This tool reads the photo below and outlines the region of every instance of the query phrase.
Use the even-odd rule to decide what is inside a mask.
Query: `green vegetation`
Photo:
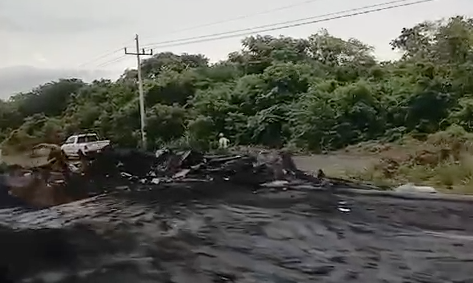
[[[428,135],[427,139],[420,141],[407,136],[396,142],[387,144],[371,143],[348,148],[366,156],[374,153],[380,159],[369,166],[360,170],[342,170],[331,174],[345,176],[356,180],[367,181],[382,187],[391,187],[407,183],[430,185],[438,189],[442,189],[447,192],[473,193],[473,135],[467,132],[460,126],[454,125],[443,131]]]
[[[147,110],[147,131],[151,146],[167,143],[181,143],[206,146],[221,132],[237,145],[285,146],[313,151],[332,150],[371,140],[395,141],[409,134],[421,140],[452,126],[461,128],[468,132],[473,130],[473,18],[456,17],[443,21],[423,23],[411,28],[404,28],[398,38],[390,42],[393,48],[404,54],[401,60],[390,62],[378,62],[373,55],[371,47],[355,39],[344,40],[333,36],[323,30],[305,39],[264,36],[248,37],[242,41],[242,50],[229,54],[227,60],[211,65],[203,55],[160,53],[142,62]],[[84,129],[94,131],[124,146],[137,146],[139,141],[139,111],[135,70],[126,70],[118,81],[98,80],[88,84],[76,79],[60,80],[43,85],[27,93],[16,94],[7,101],[0,101],[0,137],[6,150],[23,150],[38,142],[60,142],[65,136]]]

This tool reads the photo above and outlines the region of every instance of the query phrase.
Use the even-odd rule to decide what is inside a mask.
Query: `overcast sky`
[[[61,77],[80,77],[86,80],[103,77],[116,78],[126,68],[132,68],[136,65],[132,55],[110,64],[103,64],[122,56],[123,51],[112,52],[126,46],[132,47],[134,34],[139,33],[143,45],[164,41],[248,28],[342,11],[385,2],[390,0],[206,0],[43,0],[0,0],[0,36],[3,40],[0,46],[0,97],[4,98],[15,92],[26,91],[39,84]],[[377,56],[382,59],[396,59],[396,54],[390,50],[389,41],[397,36],[403,27],[409,27],[426,20],[434,20],[455,15],[473,16],[473,0],[437,0],[433,2],[330,21],[271,32],[266,34],[305,37],[325,27],[333,34],[343,38],[355,37],[375,47]],[[179,53],[203,53],[213,61],[225,58],[228,53],[239,49],[242,36],[229,39],[156,49],[155,52],[168,51]],[[293,5],[292,8],[275,9]],[[94,59],[109,54],[105,58]]]

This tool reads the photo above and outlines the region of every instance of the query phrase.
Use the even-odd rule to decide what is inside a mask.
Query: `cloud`
[[[97,70],[91,70],[89,71],[85,70],[63,69],[45,69],[26,66],[16,66],[14,67],[0,68],[0,99],[5,99],[14,94],[28,91],[42,84],[62,78],[78,78],[86,81],[90,81],[101,78],[108,78],[112,76],[111,71]]]
[[[33,57],[36,62],[41,63],[46,63],[49,61],[40,53],[36,53],[32,55],[34,56]]]
[[[111,29],[124,21],[112,19],[103,20],[81,17],[48,17],[37,15],[28,18],[4,15],[0,15],[0,30],[7,32],[24,33],[46,33],[51,34],[55,33],[84,32],[93,31],[101,29]]]
[[[45,34],[70,33],[74,32],[78,33],[115,28],[119,25],[128,23],[116,15],[105,15],[102,13],[95,13],[95,6],[91,5],[85,5],[90,3],[73,2],[58,0],[39,1],[23,0],[16,0],[14,1],[0,1],[0,31],[15,33],[31,34],[38,33]]]

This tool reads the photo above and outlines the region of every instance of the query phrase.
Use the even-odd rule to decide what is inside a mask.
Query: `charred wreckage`
[[[367,186],[325,176],[321,170],[315,177],[297,169],[289,153],[272,151],[219,154],[205,154],[197,151],[161,149],[156,153],[109,147],[100,152],[81,156],[76,163],[68,162],[52,149],[51,160],[46,165],[29,168],[10,166],[0,176],[0,282],[167,282],[171,283],[294,282],[471,282],[471,256],[473,228],[471,224],[473,209],[472,203],[429,200],[419,205],[418,200],[382,197]],[[347,192],[356,188],[365,189],[367,195]]]
[[[279,187],[307,185],[327,188],[328,184],[343,181],[332,179],[330,183],[320,169],[317,176],[307,174],[297,169],[290,154],[284,151],[274,152],[269,151],[253,153],[208,155],[192,150],[182,150],[162,149],[154,153],[133,149],[129,149],[107,146],[102,151],[79,156],[79,161],[72,163],[57,154],[50,154],[51,161],[45,165],[29,168],[18,166],[8,166],[0,177],[0,184],[3,197],[0,200],[2,207],[15,206],[25,206],[37,208],[44,208],[63,204],[106,193],[107,194],[146,191],[173,188],[187,188],[195,193],[206,194],[206,188],[210,190],[221,185],[219,190],[223,191],[230,185],[254,189],[272,187]]]

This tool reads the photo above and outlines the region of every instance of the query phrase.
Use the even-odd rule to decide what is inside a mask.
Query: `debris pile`
[[[10,167],[0,180],[3,193],[8,192],[7,204],[14,203],[13,199],[19,199],[35,207],[43,208],[67,203],[104,193],[112,193],[119,190],[159,190],[160,188],[181,186],[185,183],[229,183],[254,188],[262,186],[272,186],[268,183],[275,181],[284,181],[284,184],[300,184],[308,181],[313,185],[322,185],[324,174],[320,172],[318,178],[308,175],[297,169],[289,153],[285,152],[271,152],[255,154],[233,154],[207,155],[193,150],[175,151],[168,149],[162,149],[154,153],[133,149],[115,148],[108,145],[103,151],[81,157],[79,161],[60,167],[67,169],[60,171],[52,167],[44,166],[27,169],[18,166]]]
[[[88,162],[82,162],[83,166],[82,173],[86,180],[99,184],[99,189],[107,189],[130,185],[126,188],[142,188],[155,189],[163,186],[176,185],[187,183],[219,183],[223,182],[255,188],[274,181],[283,181],[298,185],[302,182],[309,182],[313,185],[321,185],[324,174],[320,172],[318,178],[308,175],[297,169],[289,153],[285,152],[274,152],[254,154],[231,154],[207,155],[193,150],[175,151],[168,149],[162,149],[153,154],[137,150],[108,148],[101,152],[89,157]]]
[[[472,222],[473,209],[471,203],[427,200],[421,204],[416,200],[389,198],[366,194],[349,195],[322,192],[329,186],[329,191],[357,187],[343,180],[325,177],[321,170],[316,177],[307,175],[297,169],[290,155],[284,152],[247,154],[208,155],[193,151],[160,150],[155,154],[135,150],[107,148],[103,152],[83,157],[65,172],[58,172],[44,166],[39,168],[8,167],[0,178],[1,200],[21,201],[39,208],[82,198],[86,199],[42,210],[0,209],[0,276],[0,282],[267,282],[376,282],[380,281],[413,282],[471,282]],[[283,190],[298,187],[322,188],[322,190]]]

